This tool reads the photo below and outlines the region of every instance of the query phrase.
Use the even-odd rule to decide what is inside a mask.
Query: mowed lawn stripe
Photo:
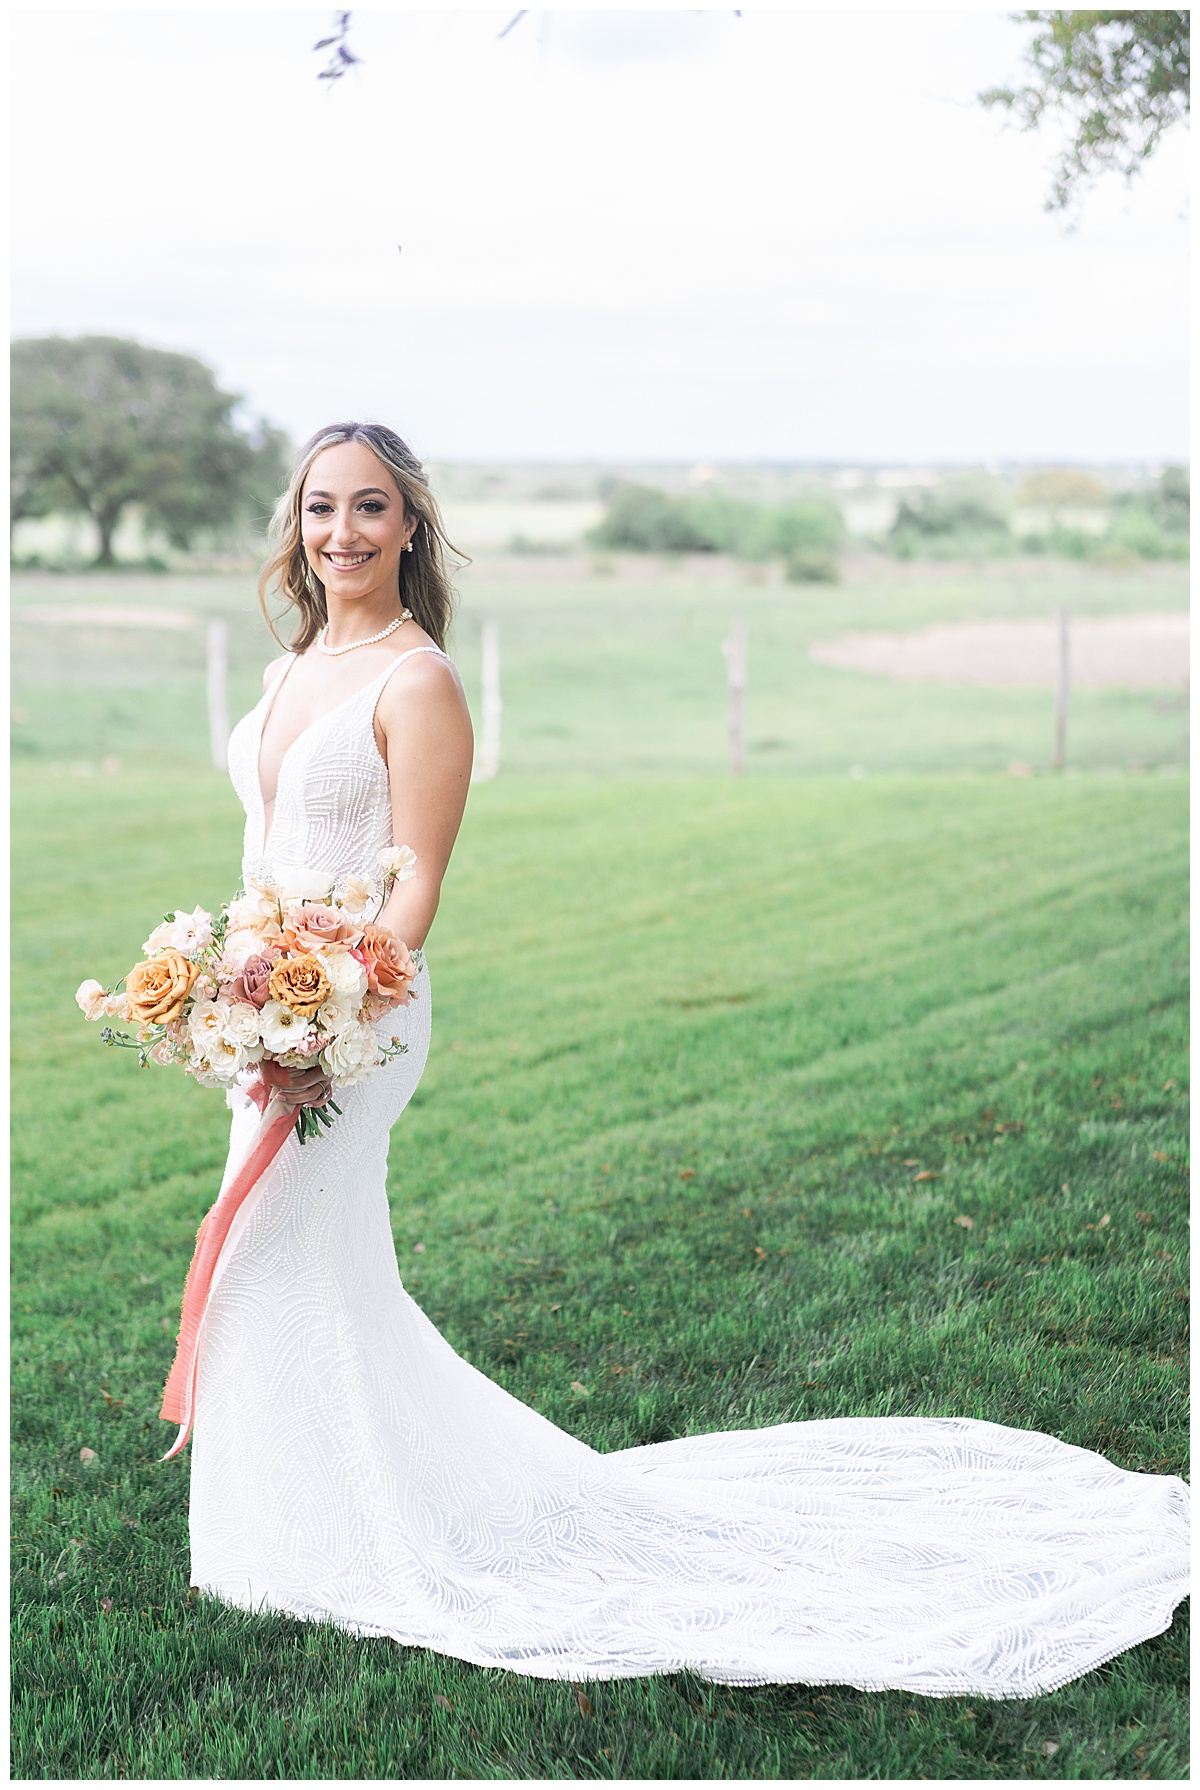
[[[1183,1471],[1186,1455],[1186,791],[1181,781],[1118,778],[696,781],[630,784],[500,782],[475,789],[431,947],[436,1037],[425,1079],[394,1137],[388,1189],[404,1281],[455,1346],[517,1395],[602,1449],[713,1429],[836,1415],[955,1412],[1049,1430],[1138,1470]],[[16,797],[14,1294],[15,1644],[14,1767],[17,1776],[1049,1777],[1179,1775],[1185,1759],[1185,1622],[1053,1697],[1009,1705],[784,1687],[729,1692],[687,1677],[588,1687],[589,1715],[571,1691],[270,1617],[251,1619],[187,1595],[186,1468],[157,1464],[167,1431],[156,1416],[191,1239],[219,1179],[228,1118],[218,1097],[104,1050],[69,1002],[83,975],[119,975],[165,908],[221,900],[235,885],[241,817],[219,777],[188,771],[88,784],[23,772]]]

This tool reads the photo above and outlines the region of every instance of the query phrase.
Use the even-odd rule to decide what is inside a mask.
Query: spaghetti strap
[[[421,654],[433,654],[449,661],[449,656],[441,649],[433,645],[422,645],[413,648],[400,655],[381,673],[376,681],[375,701],[372,708],[373,714],[384,689],[392,674],[404,663],[412,657]]]
[[[419,654],[433,654],[447,659],[450,657],[443,650],[435,645],[421,645],[408,650],[397,657],[393,662],[380,676],[380,681],[385,682],[398,667],[410,658]]]
[[[371,731],[373,736],[378,706],[391,675],[407,660],[419,654],[433,654],[451,662],[448,655],[441,649],[432,645],[422,645],[411,649],[400,655],[396,659],[380,676],[376,681],[370,712]]]

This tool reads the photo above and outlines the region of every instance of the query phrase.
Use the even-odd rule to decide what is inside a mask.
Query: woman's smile
[[[374,550],[363,551],[352,553],[330,550],[324,550],[322,557],[334,566],[340,569],[353,569],[366,563],[376,555]]]

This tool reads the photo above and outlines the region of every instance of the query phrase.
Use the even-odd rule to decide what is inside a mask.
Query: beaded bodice
[[[325,871],[337,882],[353,874],[376,886],[380,883],[377,854],[393,842],[388,771],[374,736],[374,715],[385,683],[398,666],[417,653],[439,653],[437,648],[424,645],[399,656],[372,681],[303,730],[287,750],[280,765],[273,813],[268,829],[259,766],[263,728],[287,670],[276,677],[257,705],[233,728],[228,747],[228,771],[246,814],[242,865],[243,887],[251,877],[271,881],[284,869],[301,868]]]

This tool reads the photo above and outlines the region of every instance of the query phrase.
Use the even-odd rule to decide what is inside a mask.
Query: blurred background
[[[312,12],[151,10],[17,16],[17,63],[44,69],[16,92],[18,142],[39,179],[17,182],[13,377],[14,748],[20,763],[68,777],[211,760],[222,728],[254,701],[272,644],[253,597],[264,524],[294,446],[321,423],[351,415],[386,419],[425,457],[463,563],[453,648],[489,749],[488,774],[1016,772],[1112,770],[1173,773],[1187,762],[1186,132],[1167,12],[1151,44],[1078,37],[1083,14],[612,11]],[[483,729],[484,630],[490,631],[491,716]]]

